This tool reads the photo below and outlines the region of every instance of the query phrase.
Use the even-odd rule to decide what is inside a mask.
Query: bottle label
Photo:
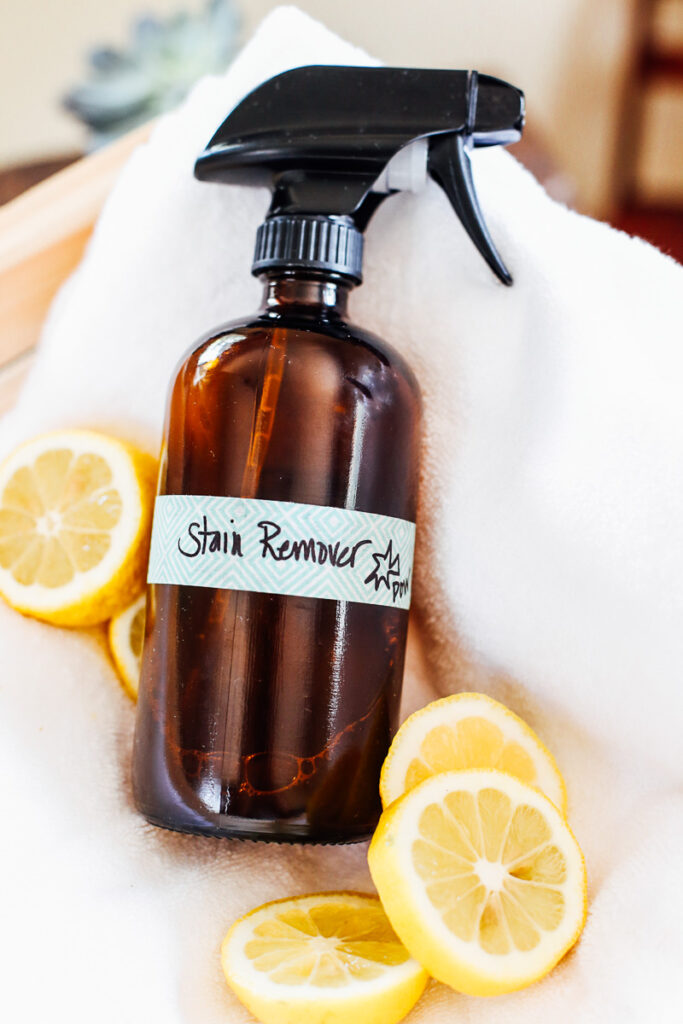
[[[163,495],[156,498],[148,575],[148,583],[184,585],[351,601],[407,609],[410,604],[415,524],[398,518],[338,508],[269,500],[191,495]]]

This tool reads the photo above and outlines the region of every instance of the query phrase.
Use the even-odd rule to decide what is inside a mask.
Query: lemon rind
[[[346,1024],[350,1019],[356,1024],[372,1024],[380,1020],[385,1024],[397,1024],[417,1002],[428,981],[428,975],[424,968],[412,959],[407,959],[404,964],[386,968],[379,977],[336,988],[322,988],[309,985],[289,986],[275,983],[265,974],[256,970],[241,950],[259,919],[267,920],[273,907],[288,905],[304,907],[317,905],[326,901],[350,903],[357,905],[380,904],[375,894],[344,891],[315,893],[304,896],[274,900],[254,909],[237,920],[226,934],[221,947],[221,960],[227,983],[252,1013],[267,1024]]]
[[[133,619],[140,608],[144,607],[145,597],[144,591],[129,605],[110,620],[108,630],[108,636],[110,649],[114,663],[124,688],[128,694],[133,700],[137,700],[139,677],[136,660],[130,647],[130,627]]]
[[[521,744],[526,751],[535,753],[533,759],[539,776],[537,786],[558,808],[566,818],[567,796],[565,781],[552,754],[534,731],[525,721],[504,705],[486,694],[474,692],[464,692],[438,699],[415,712],[404,721],[397,732],[381,770],[380,781],[380,794],[383,807],[387,807],[404,793],[405,773],[412,758],[419,755],[420,745],[427,734],[434,726],[454,723],[464,718],[482,714],[482,708],[486,707],[489,712],[488,718],[495,724],[506,723],[511,733],[510,738]]]
[[[9,570],[0,569],[0,594],[18,611],[59,626],[86,627],[105,622],[138,597],[144,584],[153,504],[157,472],[155,459],[118,439],[93,431],[69,428],[42,434],[23,443],[10,454],[0,466],[0,496],[12,474],[19,468],[50,448],[51,443],[70,448],[77,454],[93,452],[111,461],[114,483],[125,490],[123,519],[111,532],[116,541],[94,569],[77,573],[69,583],[52,591],[35,584],[28,586],[17,583]]]
[[[575,944],[584,926],[587,912],[587,890],[585,860],[576,838],[556,805],[536,788],[527,785],[511,775],[494,770],[454,771],[432,776],[392,803],[383,813],[368,852],[370,872],[392,927],[408,950],[436,979],[465,994],[484,996],[516,991],[544,978]],[[418,815],[429,802],[437,802],[448,793],[475,785],[481,788],[498,785],[505,793],[516,790],[520,800],[538,808],[554,823],[553,836],[565,830],[567,842],[560,847],[567,860],[571,878],[576,882],[573,904],[571,887],[566,883],[562,888],[567,902],[566,923],[556,929],[558,942],[544,946],[547,954],[543,962],[535,953],[488,954],[473,943],[464,942],[450,931],[428,899],[422,881],[413,867],[410,855],[411,840],[401,839],[417,821]]]

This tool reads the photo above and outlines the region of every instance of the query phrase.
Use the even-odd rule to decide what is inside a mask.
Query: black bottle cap
[[[513,281],[488,232],[474,189],[469,153],[472,147],[506,144],[520,139],[524,121],[524,93],[499,79],[473,71],[408,68],[313,66],[296,68],[268,80],[243,99],[220,126],[195,164],[195,175],[202,180],[270,187],[273,196],[268,217],[259,234],[254,272],[298,266],[333,271],[360,281],[361,233],[384,197],[407,188],[413,191],[411,165],[421,163],[424,180],[428,175],[441,186],[477,249],[500,280],[509,285]],[[418,145],[420,159],[395,174],[400,153]]]
[[[321,215],[289,214],[271,216],[258,228],[252,273],[257,276],[273,272],[285,272],[289,270],[317,270],[327,274],[334,274],[348,278],[358,285],[362,280],[363,235],[350,217],[336,217]]]

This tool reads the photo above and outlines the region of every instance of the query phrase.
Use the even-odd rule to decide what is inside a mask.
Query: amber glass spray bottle
[[[507,142],[520,137],[524,100],[517,88],[475,72],[309,66],[271,79],[241,102],[219,129],[195,167],[198,178],[238,184],[271,184],[271,211],[258,233],[253,272],[264,279],[265,302],[258,314],[213,331],[183,360],[171,389],[150,558],[147,622],[134,754],[134,786],[138,806],[151,823],[211,835],[291,841],[349,842],[369,837],[380,813],[377,777],[397,723],[407,630],[417,501],[420,397],[412,372],[387,344],[346,321],[348,292],[361,281],[363,230],[380,201],[395,190],[419,188],[428,174],[444,188],[472,239],[501,280],[511,282],[482,221],[472,184],[466,145]]]

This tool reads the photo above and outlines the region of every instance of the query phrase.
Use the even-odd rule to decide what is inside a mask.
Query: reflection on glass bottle
[[[408,618],[406,609],[355,602],[158,583],[151,587],[136,740],[135,783],[138,804],[151,821],[174,828],[216,834],[297,840],[348,841],[369,836],[379,814],[378,775],[397,721]],[[181,365],[171,395],[159,493],[256,498],[358,510],[414,521],[416,512],[419,398],[414,378],[401,359],[379,340],[350,326],[344,318],[349,283],[288,275],[269,282],[264,311],[248,322],[229,326],[200,345]]]

